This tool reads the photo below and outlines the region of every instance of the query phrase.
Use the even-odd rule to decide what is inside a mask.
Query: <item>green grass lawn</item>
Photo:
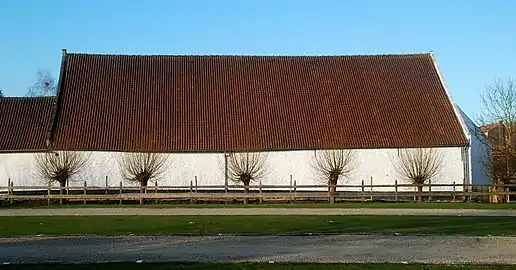
[[[33,216],[29,217],[0,217],[0,236],[31,235],[43,234],[48,235],[73,234],[104,235],[126,235],[130,234],[141,235],[194,234],[205,234],[232,233],[265,235],[272,234],[307,233],[388,233],[423,234],[498,235],[516,235],[516,217],[467,217],[445,216]]]
[[[390,270],[484,270],[503,270],[516,269],[516,266],[502,266],[498,265],[486,266],[458,265],[429,265],[413,264],[409,265],[391,264],[261,264],[257,263],[253,264],[247,263],[223,264],[141,264],[115,263],[113,264],[68,265],[18,265],[0,266],[1,269],[12,270],[16,269],[23,270],[35,269],[46,270],[103,270],[107,269],[120,270],[210,270],[280,270],[336,270],[371,270],[375,269]]]
[[[120,205],[116,204],[82,204],[60,205],[56,204],[48,206],[46,205],[33,205],[29,204],[17,205],[12,205],[6,204],[1,207],[6,209],[19,208],[39,208],[43,209],[54,208],[102,208],[111,207],[118,208],[135,207],[158,208],[408,208],[431,209],[516,209],[516,203],[500,204],[476,203],[463,203],[459,202],[455,203],[448,202],[416,203],[405,202],[401,203],[356,203],[340,203],[334,204],[320,203],[266,204],[246,204],[248,205],[234,203],[230,204],[148,204],[144,205],[132,204],[124,204]]]

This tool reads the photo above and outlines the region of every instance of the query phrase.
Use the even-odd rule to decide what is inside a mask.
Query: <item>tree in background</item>
[[[494,81],[493,84],[487,87],[481,96],[481,110],[477,119],[487,134],[475,134],[483,137],[487,135],[488,140],[483,139],[479,141],[485,142],[490,151],[487,153],[483,163],[486,171],[491,177],[493,191],[503,191],[505,184],[509,183],[514,176],[516,171],[516,78],[504,80],[499,79]],[[495,196],[495,200],[498,201],[504,196]]]
[[[57,91],[57,84],[56,79],[52,76],[50,72],[43,70],[38,70],[37,78],[37,82],[31,86],[29,88],[27,95],[28,97],[47,96],[55,96]]]
[[[416,185],[418,194],[418,202],[422,202],[423,185],[427,183],[431,179],[437,177],[441,172],[444,162],[443,155],[437,150],[430,148],[415,148],[411,149],[400,149],[398,154],[393,161],[393,167],[400,178],[412,184]]]
[[[357,165],[356,152],[353,150],[338,149],[340,150],[324,150],[315,152],[312,167],[318,176],[324,183],[328,185],[329,199],[331,204],[335,203],[335,196],[336,188],[339,178],[349,178],[353,171],[356,169]]]
[[[266,154],[257,152],[253,152],[249,153],[233,153],[229,156],[228,161],[228,176],[235,184],[244,184],[244,192],[247,194],[249,191],[249,186],[251,182],[257,181],[263,178],[267,173],[267,158]],[[244,204],[248,204],[248,198],[244,198]]]
[[[0,89],[0,97],[5,97],[5,96],[2,89]]]

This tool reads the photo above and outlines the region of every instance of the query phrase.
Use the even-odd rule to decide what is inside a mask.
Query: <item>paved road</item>
[[[516,210],[490,210],[468,209],[357,209],[319,208],[160,208],[67,208],[65,209],[0,209],[0,216],[82,216],[105,215],[409,215],[442,216],[511,216],[516,217]]]
[[[139,237],[72,237],[50,238],[0,238],[0,262],[22,263],[65,262],[69,263],[114,262],[143,260],[147,262],[197,261],[206,262],[239,262],[246,261],[267,262],[271,261],[280,262],[357,263],[367,262],[374,263],[386,262],[397,263],[427,263],[450,264],[454,263],[509,264],[516,264],[516,237],[474,237],[452,236],[382,236],[339,235],[335,236],[262,236],[258,237],[238,236],[185,237],[173,236]]]

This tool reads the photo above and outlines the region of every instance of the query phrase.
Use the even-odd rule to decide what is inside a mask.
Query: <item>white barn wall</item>
[[[172,153],[170,157],[170,162],[165,179],[159,181],[159,185],[175,186],[182,185],[189,185],[196,175],[198,180],[198,185],[224,185],[224,155],[220,153]],[[267,153],[269,168],[269,173],[261,182],[265,185],[289,185],[290,175],[299,185],[312,185],[321,183],[317,178],[310,165],[313,160],[314,150],[307,151],[280,151]],[[397,149],[360,149],[357,154],[358,166],[349,180],[338,182],[356,185],[360,185],[362,180],[368,185],[372,176],[374,185],[393,185],[397,176],[392,166],[391,158],[399,153]],[[114,152],[88,152],[90,156],[90,164],[84,171],[75,177],[73,185],[82,185],[85,180],[89,186],[105,186],[105,176],[108,176],[108,185],[117,186],[122,180],[117,163],[117,157],[121,154]],[[0,154],[0,186],[4,186],[7,182],[7,178],[11,178],[15,186],[42,185],[42,181],[38,180],[34,158],[36,154],[26,153],[15,153],[11,154]],[[455,182],[462,185],[464,177],[464,162],[460,147],[451,147],[449,148],[435,148],[443,153],[445,161],[440,177],[432,180],[433,184],[447,184]],[[435,187],[435,191],[446,189]],[[457,187],[457,192],[463,189],[461,187]],[[404,183],[399,179],[398,184]],[[375,191],[382,190],[375,187]]]
[[[485,163],[492,154],[490,149],[488,145],[488,141],[478,126],[459,108],[460,113],[462,118],[467,126],[470,139],[471,151],[471,184],[490,184],[491,182],[490,176],[486,170]]]
[[[14,185],[21,185],[25,186],[32,185],[44,185],[43,182],[39,182],[36,180],[35,173],[36,168],[34,160],[35,153],[4,153],[0,155],[0,186],[7,186],[9,178],[16,184]]]
[[[471,163],[472,169],[471,184],[491,184],[491,177],[486,170],[489,166],[487,168],[484,163],[489,161],[488,157],[492,155],[490,148],[486,145],[486,141],[481,138],[476,137],[479,136],[483,136],[483,134],[478,134],[480,135],[472,136],[471,141]]]

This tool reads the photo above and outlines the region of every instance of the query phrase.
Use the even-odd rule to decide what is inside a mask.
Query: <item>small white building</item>
[[[489,183],[488,177],[479,167],[485,148],[470,131],[477,128],[454,104],[432,53],[397,55],[318,56],[206,56],[69,54],[64,50],[57,98],[0,98],[0,179],[6,183],[9,177],[16,185],[41,185],[35,173],[34,152],[45,150],[56,151],[85,151],[91,154],[89,167],[74,179],[81,185],[84,180],[90,185],[104,185],[107,175],[108,185],[118,185],[121,180],[117,159],[121,152],[162,152],[171,155],[166,177],[159,185],[188,185],[196,176],[200,185],[224,185],[224,153],[258,151],[267,153],[269,172],[263,180],[264,184],[289,184],[291,177],[300,185],[312,185],[320,182],[310,165],[315,152],[325,149],[355,149],[357,153],[357,168],[347,183],[393,184],[398,177],[393,168],[393,157],[403,148],[433,148],[443,153],[445,160],[442,174],[431,183]]]

